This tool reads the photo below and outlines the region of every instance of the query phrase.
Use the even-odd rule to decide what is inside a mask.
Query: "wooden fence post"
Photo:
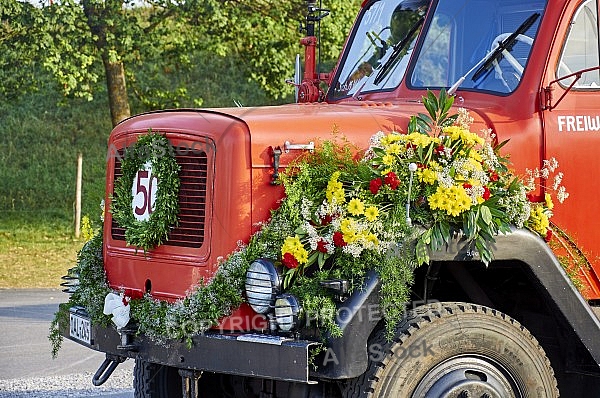
[[[79,152],[77,158],[77,166],[76,187],[75,210],[75,238],[79,238],[81,231],[81,212],[82,190],[82,154],[83,153]]]

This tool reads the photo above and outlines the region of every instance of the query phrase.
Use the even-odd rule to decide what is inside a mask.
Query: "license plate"
[[[70,336],[75,339],[88,344],[91,344],[91,327],[90,320],[88,319],[73,313],[70,313]]]

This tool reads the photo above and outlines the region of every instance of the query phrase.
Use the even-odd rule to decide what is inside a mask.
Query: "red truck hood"
[[[270,107],[213,109],[213,111],[230,115],[244,122],[248,127],[251,137],[251,154],[253,167],[269,167],[272,163],[270,148],[280,147],[284,152],[281,159],[282,166],[298,155],[298,151],[291,150],[289,154],[285,154],[285,142],[298,145],[312,142],[317,146],[320,140],[347,140],[355,144],[360,149],[366,149],[369,145],[369,138],[379,131],[405,131],[410,116],[422,111],[422,104],[398,105],[387,103],[363,102],[350,104],[329,104],[325,103],[293,104]]]

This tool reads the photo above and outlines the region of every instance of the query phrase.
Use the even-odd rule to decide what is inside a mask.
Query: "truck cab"
[[[68,277],[80,280],[71,284],[70,318],[60,326],[65,337],[108,355],[92,381],[101,385],[124,359],[135,359],[135,397],[539,397],[576,396],[600,394],[600,322],[593,311],[600,298],[600,227],[593,217],[600,212],[599,189],[592,179],[600,169],[594,146],[600,142],[600,73],[599,8],[597,0],[364,0],[335,69],[325,76],[314,70],[314,53],[308,52],[298,103],[271,107],[164,110],[138,115],[121,122],[111,133],[107,158],[106,211],[102,236],[82,251],[98,258],[107,283],[100,291],[131,303],[142,296],[157,309],[155,318],[127,320],[122,326],[100,321],[105,297],[90,297],[82,261]],[[541,202],[552,187],[549,177],[541,172],[552,158],[560,165],[563,203],[554,207],[549,242],[522,227],[494,237],[494,260],[487,265],[467,248],[459,235],[429,255],[430,261],[415,268],[406,312],[398,319],[393,337],[385,334],[381,317],[365,315],[380,307],[380,275],[369,271],[359,288],[348,294],[344,280],[327,281],[338,301],[340,337],[299,329],[292,334],[276,321],[274,302],[281,292],[278,271],[267,259],[256,258],[244,276],[238,305],[214,325],[186,339],[143,334],[139,325],[151,325],[157,319],[169,319],[170,331],[196,327],[193,313],[175,316],[176,309],[198,299],[193,288],[215,279],[225,258],[249,242],[285,196],[277,177],[303,153],[314,150],[320,141],[340,137],[360,151],[368,150],[370,137],[377,132],[407,131],[412,116],[424,112],[423,99],[429,91],[453,95],[453,112],[464,108],[472,119],[472,130],[491,136],[496,143],[507,142],[503,148],[515,173],[542,181],[529,195],[531,202]],[[179,169],[178,224],[171,229],[166,240],[147,250],[130,244],[127,228],[116,221],[112,211],[126,151],[150,130],[165,135]],[[151,217],[156,190],[148,169],[142,168],[135,173],[132,189],[134,212]],[[248,284],[258,283],[268,298],[266,306],[254,302]],[[302,302],[285,315],[295,319]],[[309,49],[317,39],[312,36],[302,42]],[[319,10],[310,2],[311,22]]]

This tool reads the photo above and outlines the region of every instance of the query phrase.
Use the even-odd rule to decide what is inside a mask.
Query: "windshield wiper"
[[[528,18],[508,37],[499,43],[498,47],[485,58],[485,62],[477,69],[473,75],[472,80],[477,81],[483,73],[487,72],[495,61],[502,59],[504,50],[510,52],[516,43],[519,35],[524,34],[536,21],[540,17],[540,13],[534,13]]]
[[[393,51],[391,55],[383,65],[375,77],[373,83],[376,85],[380,83],[390,70],[395,61],[401,53],[402,50],[408,45],[411,40],[413,36],[422,25],[424,23],[425,17],[423,16],[413,25],[405,37],[393,46],[392,45]]]

